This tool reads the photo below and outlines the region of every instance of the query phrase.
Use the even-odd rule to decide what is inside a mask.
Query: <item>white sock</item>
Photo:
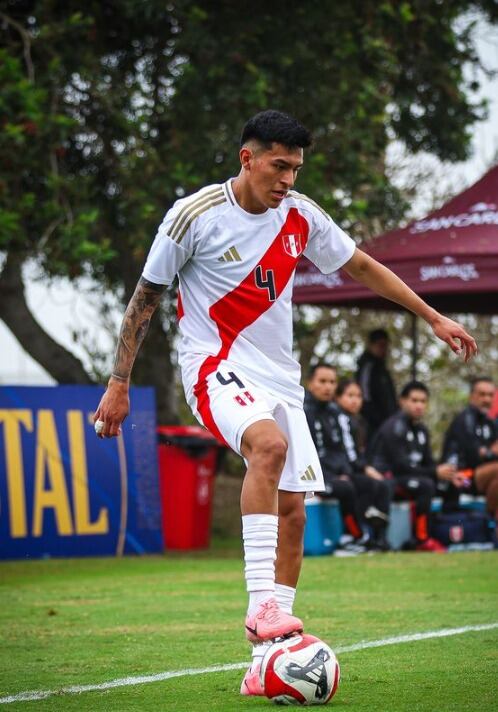
[[[242,516],[242,522],[244,549],[246,586],[249,593],[249,599],[248,612],[252,612],[259,604],[275,595],[275,564],[278,533],[278,516],[266,514],[251,514]]]
[[[270,640],[253,646],[252,653],[252,661],[250,671],[254,672],[257,666],[261,665],[262,659],[268,648],[274,642]]]
[[[296,589],[292,587],[283,584],[275,583],[275,596],[279,606],[282,611],[289,614],[293,614],[293,606],[296,594]]]

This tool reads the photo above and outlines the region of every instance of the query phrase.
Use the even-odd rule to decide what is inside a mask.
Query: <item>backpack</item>
[[[449,513],[440,512],[433,515],[431,523],[431,536],[438,540],[446,546],[455,544],[478,543],[485,543],[492,542],[494,533],[495,524],[489,517],[488,513],[477,511],[467,511],[463,510]]]

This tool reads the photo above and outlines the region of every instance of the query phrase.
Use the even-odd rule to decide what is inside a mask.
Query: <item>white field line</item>
[[[167,680],[171,678],[243,669],[249,666],[250,662],[242,662],[233,664],[217,665],[203,668],[185,669],[141,676],[131,676],[97,684],[77,685],[63,687],[57,690],[53,690],[24,692],[0,698],[0,704],[5,704],[22,701],[34,701],[56,696],[103,690],[120,687],[143,684]],[[488,624],[474,625],[409,634],[372,641],[363,641],[352,645],[335,647],[334,651],[338,654],[410,642],[458,635],[470,632],[485,631],[498,628],[498,622]]]

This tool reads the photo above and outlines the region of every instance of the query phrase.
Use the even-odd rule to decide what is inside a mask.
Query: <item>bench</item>
[[[329,555],[333,553],[344,531],[343,524],[338,501],[334,499],[324,499],[316,496],[305,500],[307,520],[304,535],[304,554],[308,556]],[[393,550],[399,550],[407,540],[411,538],[411,505],[409,501],[392,502],[390,512],[390,521],[387,531],[387,538]],[[462,509],[485,511],[485,497],[475,497],[465,494],[460,496],[459,505]],[[434,498],[432,502],[431,511],[436,512],[441,511],[442,503],[441,498]]]

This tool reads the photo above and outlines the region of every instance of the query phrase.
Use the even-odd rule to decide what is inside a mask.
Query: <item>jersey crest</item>
[[[296,258],[303,252],[304,246],[304,242],[302,234],[286,234],[282,236],[283,245],[285,252],[290,256]]]

